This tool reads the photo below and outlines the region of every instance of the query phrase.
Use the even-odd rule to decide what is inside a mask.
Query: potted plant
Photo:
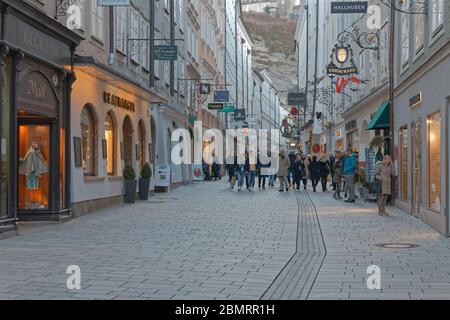
[[[135,198],[137,186],[136,175],[135,171],[131,164],[132,163],[127,163],[123,171],[124,186],[125,192],[125,203],[133,203],[135,202]]]
[[[151,167],[149,163],[145,163],[142,169],[141,173],[141,177],[139,180],[139,196],[140,200],[148,200],[150,183],[150,180],[152,176],[152,171]]]

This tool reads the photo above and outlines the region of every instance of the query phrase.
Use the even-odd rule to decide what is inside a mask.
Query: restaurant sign
[[[124,109],[131,112],[136,112],[135,107],[135,103],[129,101],[125,99],[110,93],[106,92],[103,93],[104,102],[113,106]]]

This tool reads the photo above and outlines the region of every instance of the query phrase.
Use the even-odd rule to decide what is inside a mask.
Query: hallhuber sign
[[[350,14],[359,13],[366,14],[368,11],[368,2],[366,1],[358,1],[352,2],[346,1],[348,2],[332,2],[331,5],[331,13],[334,14]]]

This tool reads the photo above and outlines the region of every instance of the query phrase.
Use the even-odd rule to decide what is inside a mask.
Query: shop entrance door
[[[417,217],[421,215],[422,193],[422,127],[420,121],[418,121],[412,124],[412,180],[413,184],[412,197],[412,215]]]
[[[51,182],[51,158],[53,146],[51,144],[51,125],[47,122],[40,120],[19,120],[18,129],[18,184],[17,188],[18,196],[18,211],[48,211],[52,209],[50,196],[52,187]]]

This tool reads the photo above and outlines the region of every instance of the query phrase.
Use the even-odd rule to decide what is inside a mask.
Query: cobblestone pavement
[[[374,204],[347,204],[333,200],[331,194],[298,192],[280,194],[274,189],[258,192],[233,193],[225,182],[185,186],[169,194],[156,195],[148,201],[101,211],[63,224],[21,225],[19,236],[0,241],[0,299],[281,299],[450,299],[450,240],[445,238],[419,220],[390,207],[392,218],[378,217]],[[66,285],[68,265],[77,265],[81,268],[82,290],[67,290]],[[371,264],[381,267],[381,290],[368,290],[366,283],[368,276],[367,269]],[[419,246],[411,249],[384,249],[376,246],[383,243],[411,243]]]
[[[445,238],[421,221],[394,208],[387,209],[392,215],[388,218],[378,216],[375,204],[366,204],[360,201],[356,204],[347,204],[335,201],[329,194],[316,193],[310,195],[317,209],[320,222],[324,237],[327,254],[308,299],[450,299],[450,239]],[[367,268],[372,265],[378,265],[381,269],[381,290],[369,290],[366,283],[368,277]],[[416,249],[387,249],[378,247],[377,244],[399,243],[419,245]]]
[[[201,184],[183,187],[170,194],[157,195],[148,202],[106,210],[73,220],[65,224],[22,228],[19,236],[0,241],[0,299],[234,299],[259,299],[280,271],[295,252],[298,210],[295,194],[280,194],[274,190],[251,193],[236,193],[228,189],[228,184],[222,182]],[[82,290],[69,291],[66,287],[66,270],[69,265],[77,265],[81,268]]]

